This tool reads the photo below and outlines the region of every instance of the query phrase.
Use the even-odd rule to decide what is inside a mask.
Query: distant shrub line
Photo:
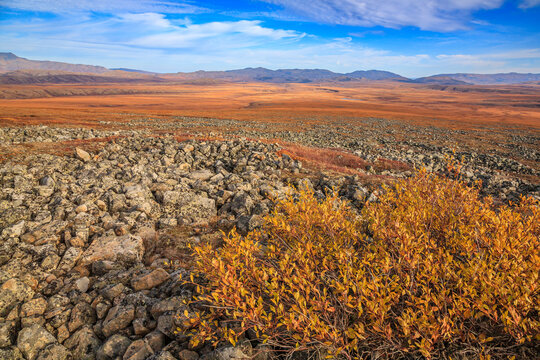
[[[357,358],[397,358],[414,357],[437,358],[480,358],[534,355],[534,344],[540,341],[539,269],[540,259],[540,213],[538,201],[523,198],[519,204],[495,207],[490,198],[481,198],[477,188],[467,186],[459,180],[439,177],[420,170],[414,177],[393,184],[382,191],[377,202],[368,204],[359,216],[334,194],[319,203],[310,191],[302,191],[279,202],[261,229],[242,236],[233,231],[226,237],[223,247],[218,249],[206,244],[196,246],[196,276],[191,279],[198,289],[197,303],[206,310],[192,314],[187,322],[194,346],[205,341],[235,343],[246,336],[281,351],[317,351],[330,357]]]

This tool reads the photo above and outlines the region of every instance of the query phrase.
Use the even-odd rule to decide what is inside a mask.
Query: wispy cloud
[[[473,11],[499,8],[505,0],[432,0],[428,1],[408,0],[309,0],[260,0],[281,6],[286,13],[292,13],[302,19],[324,23],[370,27],[377,25],[390,28],[398,28],[406,26],[414,26],[423,30],[442,31],[449,31],[465,29]],[[525,0],[525,2],[537,2],[540,0]]]
[[[276,29],[262,26],[260,21],[254,21],[242,20],[234,22],[212,22],[201,24],[188,24],[184,26],[174,26],[169,23],[169,31],[153,35],[140,37],[132,40],[128,44],[146,47],[161,48],[180,49],[202,47],[206,44],[210,43],[214,47],[219,47],[236,48],[256,45],[269,40],[294,39],[301,39],[305,34],[290,30]]]
[[[140,13],[147,12],[168,13],[170,14],[195,13],[207,10],[203,7],[195,5],[190,1],[182,1],[178,2],[174,1],[158,0],[56,0],[2,0],[0,5],[8,8],[27,11],[38,12],[46,12],[58,14],[66,14],[84,12],[96,12],[113,14],[114,13],[125,12]]]

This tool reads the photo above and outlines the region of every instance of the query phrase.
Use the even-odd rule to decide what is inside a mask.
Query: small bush
[[[234,232],[228,235],[221,250],[207,245],[196,247],[199,300],[206,310],[189,319],[194,342],[227,340],[234,343],[247,332],[280,351],[319,350],[333,356],[350,358],[381,357],[451,357],[530,355],[539,336],[540,325],[539,316],[540,213],[537,201],[525,199],[518,205],[495,208],[491,200],[479,198],[477,189],[468,187],[461,182],[419,172],[414,178],[403,180],[382,192],[377,203],[368,204],[360,217],[334,195],[319,203],[310,192],[302,192],[279,203],[262,228],[243,237]]]

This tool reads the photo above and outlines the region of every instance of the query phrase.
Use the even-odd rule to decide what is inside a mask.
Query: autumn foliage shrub
[[[226,237],[223,247],[216,249],[207,244],[196,247],[198,275],[192,278],[198,289],[198,307],[205,309],[190,318],[193,345],[205,341],[229,341],[233,344],[247,334],[279,351],[317,350],[331,357],[360,358],[398,358],[402,357],[451,358],[526,356],[534,355],[534,343],[538,344],[540,327],[539,314],[540,214],[538,201],[523,198],[520,204],[495,207],[490,198],[481,198],[477,189],[468,187],[458,180],[443,178],[421,171],[414,177],[392,185],[382,192],[378,202],[367,205],[360,216],[334,195],[319,203],[310,192],[301,192],[279,203],[262,228],[243,237],[233,232]]]

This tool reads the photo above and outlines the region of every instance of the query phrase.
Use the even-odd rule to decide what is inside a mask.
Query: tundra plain
[[[192,297],[194,288],[186,287],[179,276],[189,277],[192,259],[188,245],[206,243],[220,244],[222,232],[236,227],[242,235],[259,227],[272,208],[274,199],[287,195],[291,186],[312,189],[318,198],[333,189],[356,210],[376,200],[382,184],[411,176],[416,168],[447,175],[448,162],[461,162],[461,177],[470,184],[475,183],[498,203],[517,201],[522,194],[540,198],[540,85],[435,85],[365,81],[300,84],[235,83],[213,80],[172,80],[168,82],[147,83],[0,85],[0,284],[0,358],[115,359],[208,359],[241,356],[255,350],[238,347],[214,350],[211,346],[191,346],[187,336],[177,332],[192,309],[184,302]],[[524,358],[538,353],[531,346],[523,351]]]

